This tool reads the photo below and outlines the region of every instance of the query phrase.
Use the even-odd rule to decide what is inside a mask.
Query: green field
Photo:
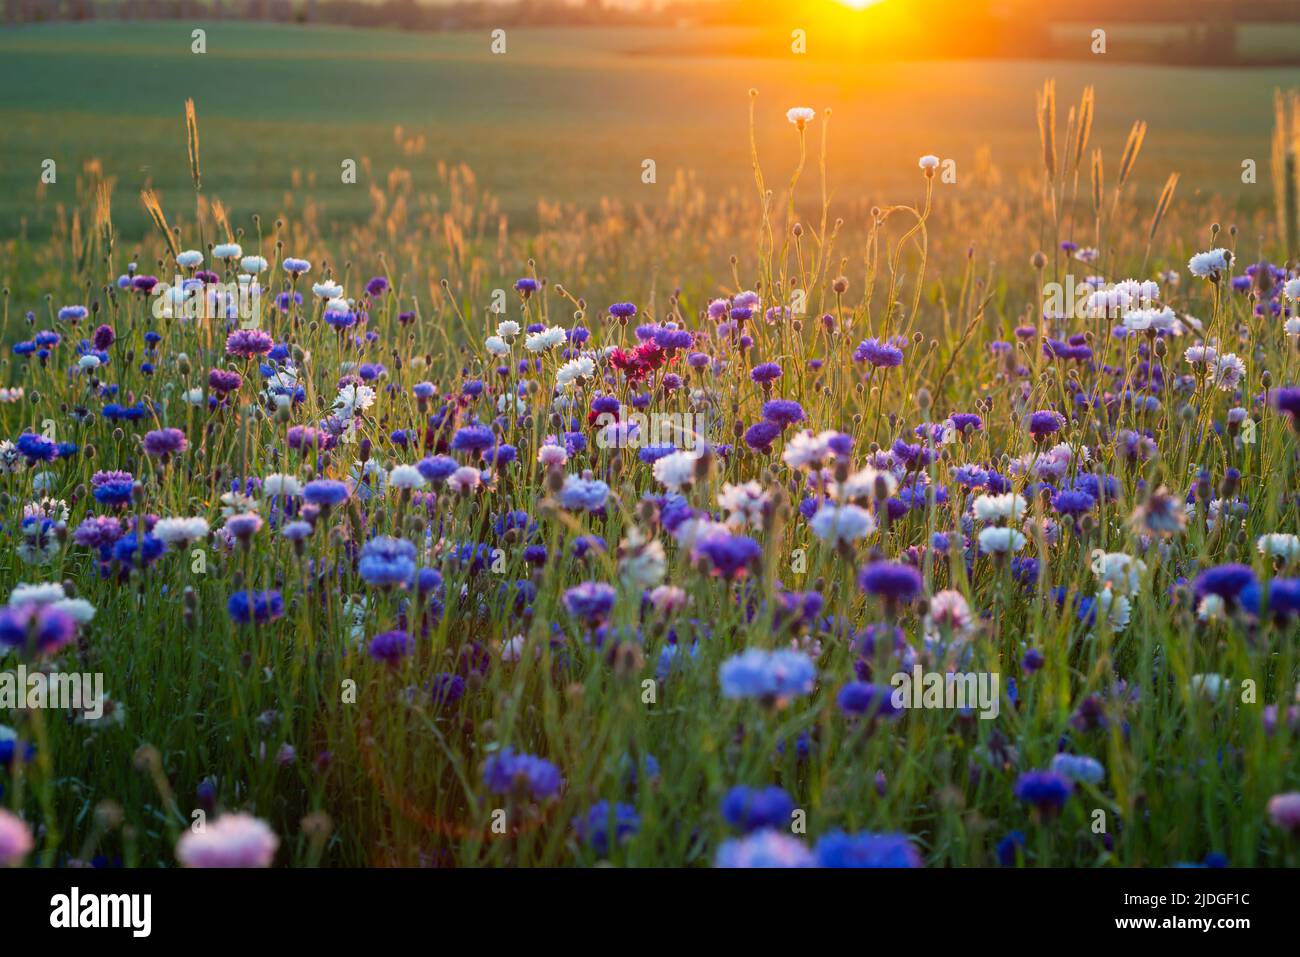
[[[928,151],[957,160],[961,190],[981,148],[1009,180],[1034,157],[1033,90],[1054,75],[1063,104],[1074,100],[1085,83],[1098,89],[1095,140],[1114,165],[1131,121],[1147,119],[1151,132],[1134,177],[1144,191],[1156,190],[1172,168],[1183,172],[1180,195],[1223,194],[1226,209],[1266,203],[1272,89],[1295,82],[1294,70],[1203,70],[1082,63],[1006,62],[830,62],[791,55],[778,45],[767,59],[716,54],[737,47],[737,30],[511,30],[506,55],[492,55],[486,35],[351,31],[225,22],[207,24],[207,53],[193,54],[190,22],[98,23],[11,28],[0,35],[0,235],[42,234],[73,197],[75,173],[95,157],[116,180],[115,222],[126,235],[139,234],[147,222],[132,197],[146,184],[168,196],[190,187],[183,132],[183,102],[193,96],[201,125],[204,191],[225,201],[236,219],[288,210],[296,171],[332,225],[363,217],[371,207],[366,179],[405,166],[420,189],[432,186],[438,161],[466,161],[512,216],[527,222],[539,197],[589,206],[602,196],[655,204],[678,171],[694,170],[705,187],[736,188],[748,178],[747,89],[760,89],[760,119],[777,118],[793,104],[833,108],[831,176],[839,196],[892,202],[916,199],[915,157]],[[779,123],[761,122],[760,149],[771,164],[788,164],[795,141]],[[38,196],[41,161],[57,161],[59,182]],[[1239,168],[1246,157],[1258,162],[1260,185],[1242,186]],[[363,167],[356,185],[342,184],[339,165],[350,157]],[[425,138],[423,151],[404,155],[393,133]],[[641,183],[641,163],[649,157],[657,163],[658,188]]]

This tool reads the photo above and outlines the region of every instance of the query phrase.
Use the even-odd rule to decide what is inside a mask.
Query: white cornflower
[[[89,371],[98,368],[100,364],[100,360],[95,355],[83,355],[78,361],[78,367],[84,371]]]
[[[749,527],[762,528],[764,517],[770,506],[770,496],[757,481],[751,481],[737,485],[726,482],[717,497],[717,503],[728,513],[727,524],[737,528]]]
[[[27,503],[23,508],[23,518],[29,518],[33,517],[46,518],[56,521],[67,521],[69,514],[69,506],[65,500],[45,497],[39,500]],[[41,473],[42,477],[49,473]]]
[[[503,413],[507,412],[511,404],[511,395],[503,394],[499,396],[496,404],[498,412]],[[513,397],[514,412],[518,415],[523,415],[527,410],[527,403],[517,395]]]
[[[340,284],[333,280],[326,280],[312,285],[313,294],[322,299],[329,300],[333,300],[340,299],[343,295],[344,289]]]
[[[1241,382],[1245,376],[1246,370],[1244,362],[1234,354],[1227,353],[1216,357],[1214,364],[1213,380],[1218,389],[1225,392],[1234,390]]]
[[[1286,320],[1284,324],[1284,331],[1287,336],[1300,336],[1300,317],[1293,317]]]
[[[348,384],[340,389],[333,406],[334,412],[341,417],[350,418],[368,409],[375,403],[376,393],[374,389],[365,385]]]
[[[1289,533],[1270,533],[1260,536],[1257,542],[1257,549],[1261,555],[1269,557],[1280,558],[1286,561],[1294,560],[1300,556],[1300,537]]]
[[[821,540],[832,544],[849,543],[868,537],[876,531],[877,523],[874,517],[867,510],[853,504],[839,505],[825,504],[809,520],[809,525],[816,536]]]
[[[482,483],[482,476],[479,470],[468,466],[461,466],[446,479],[446,485],[455,493],[470,492],[478,488]]]
[[[13,589],[9,597],[9,606],[15,607],[26,604],[48,605],[62,600],[67,596],[63,587],[60,583],[39,583],[33,584],[19,583]]]
[[[1027,511],[1027,501],[1018,493],[1006,493],[999,495],[980,495],[973,501],[972,506],[976,518],[981,521],[1014,521],[1020,519]]]
[[[228,260],[240,258],[242,254],[242,249],[240,245],[236,243],[222,243],[214,246],[212,253],[214,258]]]
[[[1212,622],[1224,619],[1226,611],[1225,601],[1217,594],[1208,594],[1201,599],[1196,613],[1201,622]]]
[[[696,464],[700,454],[689,451],[676,451],[656,460],[652,467],[653,477],[671,491],[676,491],[694,481]]]
[[[424,477],[415,466],[407,464],[400,464],[393,467],[388,476],[389,483],[391,487],[404,490],[417,489],[423,487],[426,483]]]
[[[182,393],[182,399],[188,404],[195,406],[200,406],[206,404],[206,399],[202,389],[197,386]]]
[[[1286,281],[1284,285],[1283,290],[1285,297],[1292,300],[1300,300],[1300,278],[1293,278]]]
[[[926,622],[927,632],[939,629],[959,634],[966,632],[971,625],[972,617],[968,603],[960,592],[949,589],[938,592],[931,597]]]
[[[644,591],[662,583],[667,569],[667,561],[664,548],[657,539],[649,538],[638,528],[633,526],[619,547],[620,562],[619,567],[620,580],[628,587]]]
[[[158,520],[154,527],[153,535],[168,545],[183,545],[204,538],[208,535],[210,527],[208,522],[200,517],[185,517],[183,518],[163,518]]]
[[[296,497],[302,494],[302,484],[298,479],[290,475],[279,473],[274,473],[263,479],[262,490],[265,495],[272,496]]]
[[[196,250],[187,250],[180,253],[176,256],[177,265],[183,268],[194,268],[202,264],[204,258],[202,253]]]
[[[562,345],[566,340],[566,334],[563,328],[558,326],[549,326],[539,332],[529,334],[525,339],[525,347],[528,351],[536,353],[545,351]]]
[[[64,598],[52,603],[52,607],[70,616],[79,624],[88,624],[94,617],[97,610],[93,604],[83,598]]]
[[[1126,311],[1123,316],[1122,324],[1127,331],[1134,333],[1145,332],[1152,329],[1155,310],[1139,309]]]
[[[568,453],[564,446],[553,443],[543,444],[538,450],[537,461],[541,464],[548,467],[565,465],[568,460]]]
[[[222,505],[221,513],[223,518],[228,518],[233,515],[253,511],[257,511],[260,503],[254,498],[243,493],[231,491],[223,494],[220,498]]]
[[[829,490],[834,497],[850,501],[880,498],[887,498],[895,492],[898,482],[896,476],[891,472],[867,467],[849,475],[842,484],[832,483]]]
[[[557,385],[562,389],[566,388],[583,379],[591,378],[595,372],[595,363],[589,356],[584,355],[563,364],[557,371]]]
[[[660,585],[650,591],[649,597],[652,607],[660,614],[667,614],[685,607],[689,599],[687,592],[679,587],[668,585]]]
[[[828,442],[838,434],[829,430],[816,435],[808,431],[795,434],[787,443],[783,455],[783,461],[793,468],[799,469],[816,467],[833,455]]]
[[[1026,539],[1023,533],[1014,528],[1000,527],[987,527],[979,532],[978,539],[981,552],[988,554],[1001,554],[1021,551],[1026,543]]]
[[[1221,697],[1230,687],[1230,683],[1220,674],[1216,673],[1192,674],[1189,683],[1189,689],[1193,695],[1214,699]]]
[[[1221,274],[1229,270],[1232,260],[1232,253],[1224,248],[1216,248],[1196,254],[1188,262],[1189,272],[1194,276],[1211,279],[1217,281]]]
[[[1102,588],[1112,588],[1120,594],[1128,594],[1138,590],[1141,580],[1147,569],[1146,563],[1125,553],[1116,552],[1102,554],[1092,561],[1092,568]]]
[[[805,128],[807,124],[815,118],[816,114],[814,109],[807,107],[792,107],[786,112],[787,120],[801,130]]]
[[[1106,614],[1108,622],[1113,631],[1122,631],[1128,626],[1131,616],[1131,600],[1125,595],[1116,593],[1109,588],[1105,588],[1097,595],[1097,606]]]
[[[927,171],[935,169],[939,166],[940,160],[938,156],[931,154],[927,154],[920,157],[918,161],[919,168]]]
[[[514,637],[503,643],[500,655],[503,662],[512,663],[518,662],[521,659],[526,637],[521,634]]]
[[[266,259],[260,256],[252,255],[241,258],[240,268],[246,273],[253,275],[266,270],[269,264]]]
[[[499,336],[488,336],[484,343],[485,347],[490,354],[497,356],[504,356],[509,354],[511,350],[510,344],[504,339]]]
[[[504,320],[497,325],[497,335],[507,340],[512,339],[519,334],[521,328],[518,322],[511,320]]]
[[[1184,353],[1184,358],[1186,362],[1193,365],[1214,363],[1218,355],[1217,351],[1214,347],[1202,345],[1203,346],[1193,346],[1186,349]]]

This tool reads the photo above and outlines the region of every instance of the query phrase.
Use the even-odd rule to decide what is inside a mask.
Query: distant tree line
[[[835,0],[654,0],[634,8],[601,0],[515,0],[506,3],[475,0],[429,3],[418,0],[1,0],[6,25],[97,19],[225,19],[438,31],[521,26],[662,26],[682,23],[748,25],[774,30],[812,21]],[[1170,27],[1151,39],[1129,41],[1109,53],[1117,59],[1141,59],[1149,62],[1227,65],[1242,62],[1236,39],[1239,25],[1300,23],[1300,0],[967,0],[934,8],[932,32],[927,34],[926,53],[931,56],[1061,57],[1089,55],[1077,42],[1063,43],[1052,27],[1067,24],[1075,27],[1150,24]],[[1300,51],[1270,54],[1275,62],[1300,62]],[[911,10],[925,10],[924,0],[883,0],[888,4],[917,4]]]

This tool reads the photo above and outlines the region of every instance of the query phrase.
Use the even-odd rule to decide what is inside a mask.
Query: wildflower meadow
[[[186,165],[187,189],[121,188],[122,174],[100,160],[58,170],[59,217],[0,247],[4,341],[0,387],[0,865],[37,868],[370,867],[1279,867],[1300,864],[1300,490],[1300,195],[1298,94],[1262,88],[1275,128],[1248,201],[1234,160],[1218,193],[1181,190],[1178,169],[1151,165],[1155,128],[1087,85],[1059,88],[1046,71],[1015,91],[1027,149],[992,160],[927,153],[895,166],[891,201],[840,188],[828,170],[839,133],[834,105],[768,93],[758,70],[728,132],[747,152],[721,191],[644,163],[629,172],[663,198],[655,208],[543,195],[535,221],[518,228],[468,166],[439,162],[431,188],[341,154],[333,163],[370,206],[341,226],[304,181],[291,202],[257,210],[210,191],[203,91],[177,81],[169,155]],[[1098,134],[1101,110],[1122,116],[1120,136]],[[125,214],[144,224],[135,236],[114,225]]]

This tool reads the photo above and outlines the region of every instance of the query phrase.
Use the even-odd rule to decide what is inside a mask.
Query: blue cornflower
[[[263,624],[282,616],[284,612],[283,600],[280,592],[276,590],[260,591],[245,590],[233,593],[227,601],[227,611],[232,620],[240,624],[258,623]]]
[[[1063,753],[1057,753],[1049,764],[1049,769],[1073,781],[1094,784],[1100,783],[1105,778],[1105,771],[1103,765],[1092,757]]]
[[[1049,815],[1059,812],[1074,790],[1074,783],[1063,774],[1050,770],[1031,770],[1020,775],[1014,787],[1014,794],[1017,799],[1033,805],[1042,813]]]
[[[825,868],[919,868],[923,864],[921,856],[906,834],[879,834],[868,832],[848,834],[838,829],[824,835],[817,841],[814,850],[818,866]]]
[[[350,490],[346,484],[336,480],[319,479],[308,482],[303,488],[303,497],[306,502],[319,506],[328,507],[339,505],[348,499],[350,495]]]
[[[421,475],[432,484],[437,484],[444,481],[459,468],[458,462],[450,456],[442,455],[430,456],[418,462],[416,466]]]
[[[777,786],[762,788],[753,788],[740,785],[729,790],[722,801],[722,815],[729,825],[747,833],[767,827],[783,828],[790,823],[796,803],[785,790]]]
[[[416,572],[416,549],[413,543],[404,539],[382,536],[367,541],[362,547],[358,564],[359,575],[371,586],[386,588],[407,583]]]
[[[558,794],[564,783],[558,768],[547,760],[525,753],[517,753],[510,747],[506,747],[486,760],[483,771],[483,780],[489,791],[498,794],[509,794],[517,790],[525,790],[536,800],[541,801]]]
[[[815,667],[811,659],[803,653],[790,650],[769,651],[761,649],[749,649],[723,661],[719,675],[723,696],[730,698],[751,698],[778,699],[811,692],[816,675]]]
[[[608,854],[611,844],[611,827],[614,845],[622,844],[636,834],[640,826],[640,818],[632,804],[613,803],[603,800],[592,805],[585,816],[578,816],[573,819],[572,824],[580,842],[591,847],[596,854],[603,857]]]
[[[467,425],[456,431],[451,443],[451,447],[454,451],[471,452],[481,452],[493,446],[496,442],[496,437],[491,428],[480,425]]]

